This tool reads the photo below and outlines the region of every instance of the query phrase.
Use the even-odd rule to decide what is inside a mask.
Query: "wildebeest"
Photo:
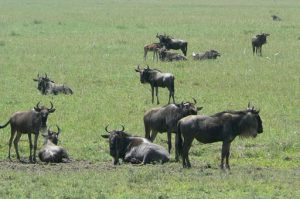
[[[158,52],[161,47],[162,49],[162,44],[158,43],[153,43],[151,44],[145,45],[144,48],[144,60],[146,60],[148,51],[153,51],[153,61],[155,58],[155,56],[158,62]]]
[[[59,146],[57,146],[58,142],[58,137],[61,132],[60,128],[57,126],[58,131],[56,132],[50,130],[50,128],[49,127],[47,135],[43,135],[45,139],[43,148],[39,151],[38,155],[40,160],[43,162],[58,163],[65,162],[69,161],[69,159],[67,151],[63,148]]]
[[[162,48],[158,50],[159,55],[159,59],[162,61],[179,61],[186,60],[188,59],[184,56],[180,54],[168,51],[167,50],[166,48]]]
[[[46,129],[47,125],[46,127],[47,119],[49,114],[54,112],[55,110],[51,101],[51,108],[46,108],[45,106],[39,107],[40,102],[38,102],[36,106],[35,106],[33,110],[31,110],[23,112],[17,112],[12,115],[7,123],[3,125],[0,125],[0,129],[6,127],[9,123],[11,127],[11,135],[9,141],[9,150],[8,157],[10,160],[10,153],[11,149],[12,141],[14,141],[14,146],[16,151],[17,159],[18,159],[20,160],[20,156],[18,150],[18,143],[22,134],[28,134],[29,144],[30,148],[30,152],[29,161],[32,162],[36,162],[36,155],[37,143],[40,129]],[[32,145],[31,133],[33,133],[35,137],[34,138],[34,145]],[[34,148],[33,157],[32,154],[32,148]]]
[[[144,164],[153,163],[157,162],[164,163],[169,161],[169,154],[163,147],[153,143],[149,142],[146,138],[129,136],[129,134],[124,131],[124,126],[122,126],[122,130],[117,130],[109,131],[107,130],[108,126],[107,125],[105,129],[108,134],[101,136],[104,138],[108,138],[109,140],[110,155],[114,158],[114,165],[119,164],[119,159],[121,159],[125,162],[129,162],[135,164]]]
[[[40,77],[38,73],[38,78],[33,80],[38,82],[38,90],[44,95],[48,94],[52,94],[56,95],[60,93],[69,94],[73,94],[73,91],[67,86],[63,84],[55,84],[55,82],[48,77],[46,73],[45,76],[46,77]]]
[[[275,15],[271,15],[273,21],[281,21],[282,20],[279,16]]]
[[[252,42],[253,56],[255,52],[257,54],[259,53],[261,57],[262,55],[262,45],[266,43],[267,43],[267,36],[271,35],[267,33],[263,33],[259,34],[252,38]]]
[[[170,100],[172,96],[173,102],[174,103],[175,103],[174,94],[175,90],[174,86],[174,82],[175,78],[173,74],[169,73],[162,73],[160,70],[156,69],[150,69],[150,67],[148,65],[147,68],[141,69],[140,70],[139,64],[135,70],[135,71],[140,73],[140,81],[142,84],[149,83],[151,87],[152,95],[152,103],[154,103],[154,87],[156,91],[157,103],[158,104],[159,104],[158,93],[158,87],[167,87],[169,91],[169,99],[168,103],[170,103]]]
[[[189,115],[196,115],[198,111],[202,109],[204,107],[196,107],[196,101],[194,98],[194,103],[188,102],[183,102],[179,104],[171,104],[163,106],[164,107],[153,108],[147,111],[144,115],[144,117],[145,137],[153,142],[158,132],[163,133],[163,132],[167,132],[168,138],[168,146],[169,154],[171,151],[171,132],[176,133],[177,131],[177,122],[182,118]],[[177,155],[176,153],[176,157],[177,159]],[[151,131],[151,136],[150,134]]]
[[[211,59],[215,59],[219,56],[221,56],[221,55],[218,51],[214,50],[210,50],[208,51],[207,51],[203,53],[194,53],[193,51],[192,55],[194,60],[200,60]]]
[[[204,144],[222,141],[221,163],[220,167],[223,169],[227,168],[230,169],[229,163],[230,147],[231,143],[235,138],[236,136],[247,137],[256,137],[258,134],[263,132],[262,120],[259,115],[259,111],[255,110],[253,106],[251,109],[248,103],[248,107],[246,110],[238,111],[226,111],[215,114],[211,116],[204,116],[200,115],[192,116],[188,116],[178,121],[178,131],[176,135],[178,136],[176,146],[178,151],[182,156],[183,163],[183,167],[191,167],[188,155],[191,145],[194,139],[195,139]],[[226,162],[224,166],[224,160],[226,157]]]
[[[163,35],[158,35],[158,32],[156,36],[159,39],[161,44],[168,50],[172,49],[176,50],[181,49],[185,57],[187,54],[187,50],[188,42],[185,41],[180,39],[175,39],[169,36]]]

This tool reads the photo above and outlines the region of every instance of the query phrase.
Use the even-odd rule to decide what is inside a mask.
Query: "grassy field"
[[[48,126],[58,124],[62,130],[60,145],[67,149],[73,161],[67,164],[22,164],[17,161],[13,150],[13,162],[7,161],[8,143],[10,132],[10,127],[0,130],[0,198],[190,198],[300,198],[300,63],[300,2],[296,0],[255,0],[251,1],[239,0],[210,1],[198,0],[185,1],[175,0],[158,1],[154,0],[141,1],[129,0],[90,0],[54,1],[36,0],[0,0],[0,124],[4,124],[13,112],[31,109],[39,101],[48,106],[51,100],[57,111],[48,117]],[[134,70],[138,64],[157,68],[175,75],[176,102],[191,101],[193,97],[197,99],[199,105],[205,108],[200,112],[207,115],[226,110],[240,110],[246,108],[249,101],[261,110],[264,132],[255,139],[246,140],[237,138],[232,144],[231,155],[231,172],[224,172],[219,169],[221,143],[205,145],[194,142],[190,152],[192,169],[182,169],[181,163],[174,162],[174,151],[172,151],[172,161],[164,165],[152,165],[142,166],[122,165],[115,167],[109,154],[107,141],[101,138],[105,125],[110,124],[110,129],[119,128],[122,123],[128,132],[134,135],[144,136],[142,117],[145,111],[158,105],[151,104],[150,85],[142,85],[139,81],[139,76]],[[188,41],[188,61],[173,63],[152,62],[152,53],[149,53],[147,63],[143,59],[143,45],[158,41],[155,37],[157,33],[165,33]],[[36,83],[32,80],[38,73],[42,74],[46,73],[57,82],[69,85],[75,91],[73,96],[43,96],[38,92]],[[250,41],[253,35],[262,32],[270,33],[267,44],[263,46],[263,57],[253,56]],[[216,48],[222,55],[218,60],[197,62],[191,59],[192,52],[200,52]],[[23,158],[27,158],[29,153],[28,140],[25,134],[19,143],[20,153]],[[159,134],[155,142],[167,147],[166,134]],[[168,99],[168,90],[159,89],[162,106]],[[272,21],[271,14],[279,15],[283,20],[279,22]],[[42,136],[40,136],[38,149],[42,146]]]

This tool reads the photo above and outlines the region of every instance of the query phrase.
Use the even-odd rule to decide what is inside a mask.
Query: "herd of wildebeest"
[[[121,130],[108,130],[108,124],[105,128],[106,133],[101,137],[109,139],[109,146],[110,154],[114,160],[113,164],[119,164],[119,160],[136,164],[159,163],[169,162],[172,145],[171,139],[172,133],[175,134],[175,158],[177,162],[181,156],[183,167],[191,167],[189,159],[189,153],[193,140],[195,139],[202,143],[222,142],[221,159],[220,167],[223,169],[230,169],[229,160],[231,143],[237,136],[246,137],[254,137],[263,132],[262,121],[257,110],[248,103],[247,109],[235,111],[223,111],[209,116],[198,114],[202,107],[197,107],[197,101],[193,98],[192,102],[188,101],[177,103],[175,101],[174,75],[170,73],[164,73],[158,69],[154,69],[147,66],[142,69],[139,65],[134,70],[140,74],[140,82],[150,84],[152,93],[152,103],[154,103],[154,89],[155,91],[157,104],[159,104],[158,91],[158,87],[166,87],[169,91],[169,99],[168,104],[161,107],[153,108],[149,110],[144,114],[144,119],[145,137],[132,136],[125,131],[124,125]],[[45,106],[40,106],[40,101],[32,110],[14,113],[4,125],[0,125],[0,129],[4,128],[10,124],[11,128],[11,135],[9,141],[9,145],[8,158],[11,159],[11,147],[13,142],[16,153],[17,159],[21,160],[18,149],[18,143],[22,134],[28,134],[30,150],[29,161],[35,164],[36,160],[37,146],[39,133],[40,131],[45,139],[43,147],[38,151],[39,160],[43,162],[51,163],[70,162],[69,155],[65,149],[57,145],[58,141],[58,137],[61,131],[57,125],[57,133],[46,126],[48,115],[56,111],[51,101],[49,109]],[[146,60],[148,50],[153,52],[153,59],[164,61],[177,61],[186,60],[188,42],[180,39],[175,39],[165,34],[161,35],[157,34],[159,42],[150,44],[144,46],[144,59]],[[73,94],[72,89],[66,85],[61,84],[57,84],[46,75],[42,76],[38,75],[33,80],[38,83],[37,89],[44,95],[51,94],[55,95],[60,94]],[[266,43],[266,39],[269,34],[261,33],[252,38],[253,55],[256,54],[262,55],[261,46]],[[221,54],[215,50],[210,50],[202,53],[192,53],[193,60],[215,59]],[[153,143],[158,132],[160,133],[167,132],[168,151],[161,146]],[[171,49],[176,50],[180,49],[184,55],[168,51]],[[34,136],[34,144],[31,138],[32,133]],[[170,103],[172,97],[172,103]]]

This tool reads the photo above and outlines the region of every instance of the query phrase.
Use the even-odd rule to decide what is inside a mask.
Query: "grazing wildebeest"
[[[185,57],[187,54],[187,50],[188,42],[185,41],[180,39],[175,39],[169,36],[163,35],[158,35],[158,32],[156,36],[159,39],[161,44],[168,50],[172,49],[176,50],[181,49]]]
[[[186,60],[188,59],[184,56],[180,54],[168,51],[167,50],[166,48],[162,48],[158,50],[159,55],[159,59],[162,61],[179,61]]]
[[[246,110],[238,111],[226,111],[215,114],[211,116],[204,116],[200,115],[192,116],[188,116],[178,121],[178,131],[176,135],[178,136],[176,146],[179,153],[182,157],[183,163],[183,167],[191,167],[188,155],[191,145],[194,139],[195,139],[204,144],[222,141],[221,163],[220,167],[223,169],[227,168],[230,169],[229,163],[230,147],[231,142],[235,139],[236,136],[247,137],[256,137],[258,133],[263,133],[263,128],[261,119],[259,115],[259,111],[255,110],[253,106],[251,109],[248,103],[248,107]],[[226,157],[226,162],[224,166],[224,160]]]
[[[271,16],[274,22],[275,21],[281,21],[282,20],[279,16],[275,15],[271,15]]]
[[[158,62],[158,52],[161,47],[162,49],[162,44],[158,43],[153,43],[151,44],[145,45],[144,48],[144,60],[146,60],[148,51],[153,51],[153,61],[155,58],[155,56]]]
[[[262,56],[262,45],[266,43],[267,43],[267,36],[271,35],[267,33],[262,33],[260,34],[259,34],[252,38],[252,42],[253,54],[253,56],[255,52],[257,55],[259,51],[260,56]]]
[[[158,93],[158,87],[167,87],[169,91],[169,99],[168,103],[170,103],[170,99],[172,96],[173,102],[174,103],[175,103],[174,94],[175,90],[174,85],[174,80],[175,78],[173,74],[169,73],[163,73],[160,71],[156,69],[150,69],[148,65],[147,68],[141,69],[140,70],[139,64],[135,70],[135,71],[140,73],[140,81],[142,84],[149,83],[151,87],[152,95],[152,103],[154,103],[154,87],[156,91],[157,103],[158,104],[159,104]]]
[[[29,143],[30,147],[30,152],[29,161],[32,162],[36,162],[36,155],[37,143],[40,129],[46,129],[47,125],[46,127],[47,119],[49,114],[54,112],[55,110],[51,101],[51,108],[46,108],[45,106],[39,107],[40,102],[38,102],[36,106],[35,106],[33,110],[31,110],[23,112],[17,112],[12,115],[7,123],[3,125],[0,125],[0,129],[6,127],[9,123],[11,127],[11,134],[9,142],[9,150],[8,157],[10,160],[10,155],[11,147],[13,139],[14,139],[14,146],[16,151],[17,159],[21,160],[20,159],[20,156],[18,150],[18,143],[22,134],[28,134]],[[34,145],[32,145],[31,133],[33,133],[35,137],[34,138]],[[32,148],[34,148],[33,157],[32,156]],[[15,136],[16,133],[16,138]]]
[[[68,162],[69,160],[68,154],[66,150],[63,148],[59,146],[57,146],[58,142],[58,137],[61,131],[59,127],[57,125],[58,132],[51,131],[49,127],[48,132],[48,134],[47,135],[43,135],[45,139],[43,148],[40,150],[38,155],[40,160],[43,162],[58,163],[64,162]]]
[[[46,73],[45,76],[46,77],[39,77],[39,75],[38,74],[38,79],[33,79],[34,81],[38,81],[38,89],[41,93],[45,95],[48,94],[52,94],[56,95],[60,93],[69,94],[73,94],[73,91],[67,86],[63,84],[55,84],[55,82],[48,77]]]
[[[169,154],[163,147],[156,144],[152,143],[145,138],[139,137],[130,136],[128,133],[124,132],[124,126],[122,126],[122,130],[107,131],[107,125],[105,129],[108,134],[101,136],[104,138],[108,138],[109,140],[110,155],[114,158],[114,165],[119,164],[120,157],[124,162],[128,162],[136,164],[144,164],[153,163],[157,162],[164,163],[169,161]]]
[[[215,59],[219,56],[221,56],[221,55],[218,51],[214,50],[210,50],[208,51],[207,51],[203,53],[194,53],[193,51],[192,55],[194,60],[200,60],[211,59]]]
[[[168,146],[169,154],[171,151],[171,132],[176,133],[177,131],[177,123],[180,119],[189,115],[196,115],[198,111],[202,109],[204,107],[196,107],[196,101],[194,98],[194,103],[188,102],[183,102],[180,104],[171,104],[163,106],[164,107],[153,108],[147,111],[144,115],[144,117],[145,137],[153,142],[158,132],[163,133],[163,132],[167,132],[168,138]],[[177,155],[176,153],[176,157],[177,159]],[[150,134],[151,131],[151,136]]]

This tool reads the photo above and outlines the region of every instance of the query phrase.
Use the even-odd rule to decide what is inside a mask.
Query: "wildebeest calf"
[[[121,159],[125,162],[129,162],[135,164],[144,164],[153,163],[157,162],[164,163],[169,161],[169,153],[161,146],[152,143],[145,138],[139,137],[134,137],[129,135],[128,133],[124,132],[124,125],[122,130],[107,131],[107,125],[105,129],[108,134],[101,136],[104,138],[108,138],[109,140],[110,155],[114,158],[114,165],[119,164],[119,159]]]
[[[255,52],[257,54],[259,53],[260,56],[262,56],[262,45],[266,43],[267,43],[267,36],[271,35],[267,33],[263,33],[259,34],[252,38],[252,42],[253,56]]]
[[[207,51],[203,53],[194,53],[193,51],[192,55],[194,60],[200,60],[211,59],[215,59],[219,56],[221,56],[221,55],[218,51],[214,50],[210,50],[208,51]]]
[[[43,162],[51,163],[55,163],[68,162],[69,160],[68,154],[66,150],[63,148],[59,146],[57,146],[58,142],[58,137],[61,131],[59,127],[57,125],[58,131],[59,132],[50,131],[52,130],[48,129],[48,133],[47,135],[43,135],[45,139],[43,148],[40,150],[38,155],[40,160]]]

